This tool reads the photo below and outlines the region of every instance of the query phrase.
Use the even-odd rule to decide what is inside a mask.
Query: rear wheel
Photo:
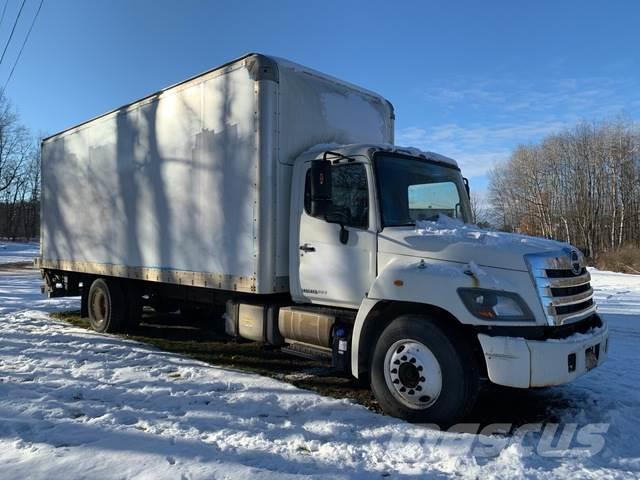
[[[111,279],[98,278],[94,280],[89,290],[87,303],[90,325],[95,331],[109,333],[122,331],[126,324],[128,315],[126,298],[121,285],[117,280]]]
[[[461,420],[474,405],[479,385],[478,369],[471,350],[465,338],[453,331],[445,331],[423,315],[404,315],[391,322],[381,334],[375,346],[371,366],[371,387],[380,405],[385,413],[416,423],[436,423],[442,425],[449,425]]]

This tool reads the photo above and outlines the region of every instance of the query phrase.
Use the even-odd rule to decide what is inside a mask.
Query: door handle
[[[312,246],[307,243],[305,243],[299,247],[299,251],[300,250],[304,252],[314,252],[316,251],[315,247]]]

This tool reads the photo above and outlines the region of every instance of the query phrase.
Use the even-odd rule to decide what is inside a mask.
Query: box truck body
[[[379,95],[291,62],[258,54],[251,54],[43,140],[42,147],[42,202],[41,257],[37,260],[50,296],[81,295],[81,313],[96,331],[109,333],[133,328],[141,319],[143,306],[224,322],[227,334],[269,344],[293,354],[323,359],[339,369],[369,383],[384,412],[410,421],[448,424],[462,420],[471,409],[482,382],[524,388],[563,384],[604,363],[608,349],[608,329],[598,315],[583,254],[566,243],[483,230],[470,224],[469,186],[455,161],[439,154],[395,146],[393,106]]]
[[[291,171],[295,157],[313,145],[325,143],[345,144],[366,142],[393,143],[393,112],[390,104],[378,95],[289,62],[251,55],[196,77],[44,140],[42,150],[42,263],[44,267],[257,293],[288,292],[288,232]]]

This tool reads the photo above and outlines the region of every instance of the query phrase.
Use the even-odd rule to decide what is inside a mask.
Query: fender
[[[366,298],[362,301],[357,314],[352,335],[351,356],[351,366],[353,375],[358,378],[359,372],[360,339],[370,313],[380,301],[392,301],[418,303],[438,307],[448,312],[463,323],[475,324],[479,322],[467,310],[458,296],[457,289],[461,287],[477,287],[482,286],[491,287],[487,284],[492,279],[481,279],[485,285],[480,285],[481,281],[475,276],[467,274],[468,265],[449,262],[436,262],[419,260],[414,257],[394,257],[384,268],[373,282]]]

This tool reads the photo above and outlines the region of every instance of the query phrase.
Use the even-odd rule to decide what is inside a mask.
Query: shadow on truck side
[[[219,329],[214,329],[209,324],[175,313],[161,314],[146,308],[141,324],[124,337],[154,346],[162,350],[187,356],[213,365],[242,370],[269,376],[318,393],[336,398],[347,398],[377,413],[382,413],[369,387],[361,384],[351,377],[336,373],[330,366],[319,361],[290,356],[276,349],[253,342],[232,339]],[[539,389],[514,389],[488,384],[480,393],[477,403],[466,422],[484,425],[502,423],[511,424],[515,427],[531,423],[558,422],[563,410],[573,407],[573,403],[562,393],[562,387]],[[80,317],[80,312],[67,312],[52,315],[57,318],[83,328],[90,329],[88,320]]]
[[[159,131],[160,93],[151,96],[135,109],[127,106],[115,111],[111,119],[105,117],[99,131],[106,139],[103,143],[94,139],[86,152],[78,152],[68,145],[65,136],[45,144],[51,153],[42,166],[46,171],[47,181],[43,183],[44,214],[50,219],[57,231],[48,231],[48,224],[43,225],[43,235],[50,238],[45,256],[57,260],[98,261],[103,264],[123,265],[123,256],[127,257],[129,267],[150,266],[162,267],[176,265],[187,271],[199,266],[221,272],[236,271],[242,268],[237,260],[246,258],[238,252],[238,239],[247,234],[247,226],[235,220],[252,216],[246,212],[256,194],[256,172],[245,164],[255,146],[233,121],[231,106],[236,95],[228,77],[221,77],[223,82],[212,91],[199,94],[223,98],[223,103],[207,126],[183,94],[175,94],[175,109],[194,121],[185,123],[192,128],[180,135],[188,141],[178,146],[161,144],[164,132]],[[221,243],[228,254],[222,264],[211,269],[211,259],[205,255],[212,243]],[[224,228],[202,228],[212,226],[210,199],[205,192],[222,192],[220,198],[227,201],[215,206],[216,223]],[[202,192],[200,204],[171,183],[178,183],[182,188]],[[225,160],[211,167],[211,152],[217,152]],[[70,169],[57,166],[63,160],[74,167]],[[114,142],[106,135],[112,128],[114,132]],[[81,125],[77,134],[81,137],[85,134]],[[82,247],[88,244],[95,246],[91,251]],[[184,122],[175,128],[186,128]],[[203,230],[211,234],[205,238]],[[63,188],[72,183],[74,188]],[[84,193],[73,196],[74,191]],[[117,174],[107,174],[106,169]],[[171,177],[177,173],[180,178]]]

